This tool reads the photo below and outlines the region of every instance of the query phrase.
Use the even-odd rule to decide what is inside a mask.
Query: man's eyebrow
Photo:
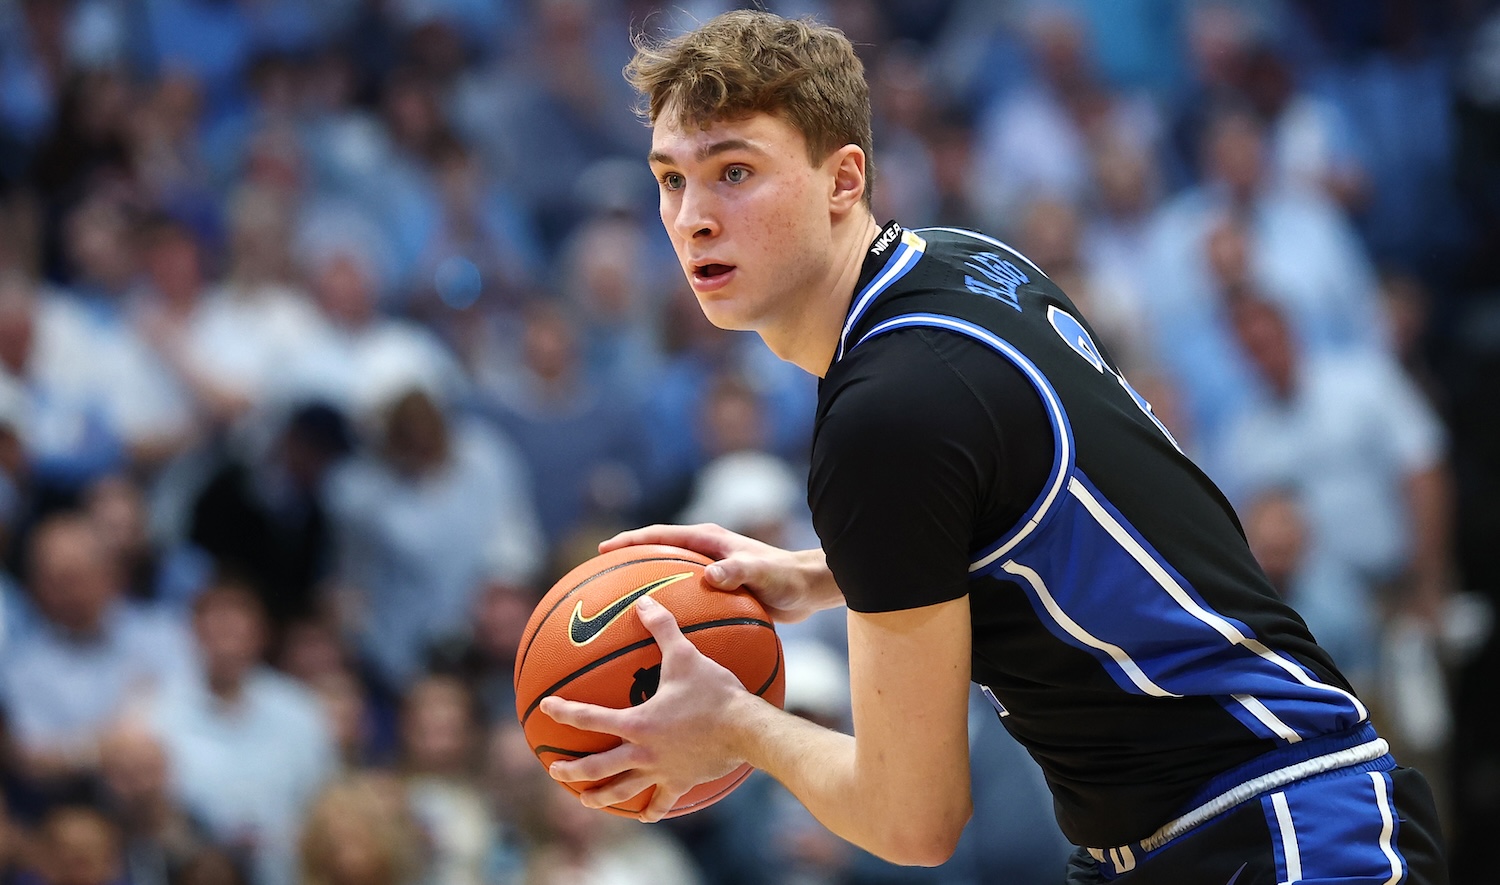
[[[764,153],[764,151],[745,139],[736,138],[715,142],[701,147],[696,153],[696,160],[702,161],[719,154],[737,150],[743,150],[758,153]],[[652,150],[647,157],[649,163],[670,166],[675,164],[674,158],[662,151]]]

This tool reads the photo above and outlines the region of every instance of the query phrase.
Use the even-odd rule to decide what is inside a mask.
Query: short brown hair
[[[813,164],[849,143],[859,146],[866,154],[865,204],[870,203],[874,176],[869,91],[862,64],[849,40],[840,30],[809,19],[788,19],[760,10],[737,10],[723,13],[694,30],[663,41],[638,32],[634,37],[635,55],[625,69],[625,78],[645,99],[639,113],[653,126],[665,113],[675,126],[702,126],[764,112],[784,118],[804,135]]]

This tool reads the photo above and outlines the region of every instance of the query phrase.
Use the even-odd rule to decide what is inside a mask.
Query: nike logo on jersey
[[[1239,868],[1231,878],[1226,885],[1235,885],[1235,884],[1248,865],[1248,861],[1247,863],[1242,863],[1241,867]]]
[[[672,584],[692,576],[694,572],[685,572],[662,578],[631,591],[591,617],[586,618],[582,617],[582,601],[577,602],[569,623],[569,638],[574,645],[582,646],[591,642],[608,626],[620,617],[640,598]]]
[[[898,237],[901,233],[902,229],[900,225],[895,223],[890,223],[873,244],[870,249],[871,254],[878,256],[882,254]]]

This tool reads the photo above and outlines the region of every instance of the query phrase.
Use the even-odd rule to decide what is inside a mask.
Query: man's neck
[[[241,673],[229,674],[217,674],[208,673],[206,682],[212,696],[220,703],[229,707],[237,707],[244,696],[245,674]]]
[[[827,372],[837,348],[839,337],[870,245],[881,229],[869,210],[862,208],[833,229],[832,257],[826,279],[807,294],[806,306],[797,323],[791,325],[778,340],[767,339],[766,343],[777,356],[820,378]]]

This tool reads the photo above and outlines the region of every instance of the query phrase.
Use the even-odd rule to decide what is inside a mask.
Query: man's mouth
[[[733,270],[735,266],[719,263],[709,263],[695,266],[693,272],[695,277],[702,279],[711,279],[720,276]]]

